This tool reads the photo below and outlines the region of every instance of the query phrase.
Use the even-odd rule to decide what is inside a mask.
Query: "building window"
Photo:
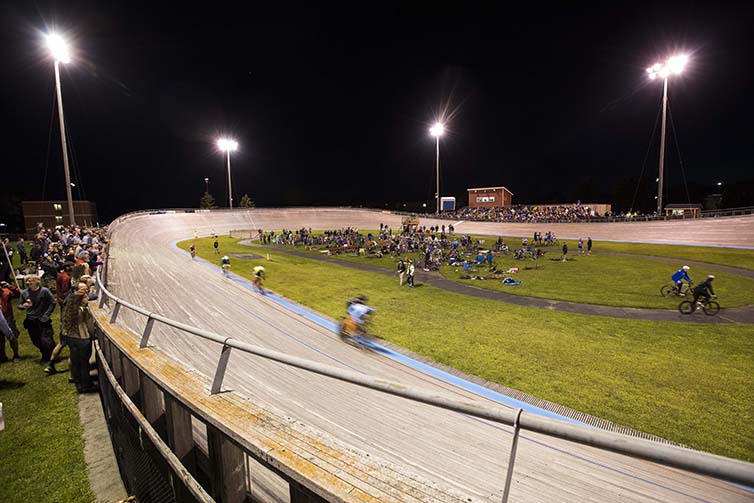
[[[62,205],[60,204],[54,204],[53,206],[55,211],[62,211]]]
[[[61,223],[62,221],[62,216],[58,216],[60,215],[56,216],[55,217],[56,223]]]

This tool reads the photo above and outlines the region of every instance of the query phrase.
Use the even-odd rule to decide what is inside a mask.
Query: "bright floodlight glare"
[[[232,139],[228,139],[222,138],[217,141],[217,145],[220,150],[228,152],[229,151],[236,151],[238,147],[238,143]]]
[[[660,77],[664,79],[673,74],[678,74],[682,73],[689,59],[688,55],[682,54],[680,55],[675,55],[671,57],[664,63],[656,63],[646,70],[650,79],[654,79]]]
[[[58,34],[49,34],[47,37],[47,44],[54,58],[58,61],[64,63],[70,63],[70,54],[66,43]]]
[[[430,128],[430,133],[431,135],[436,137],[441,136],[444,132],[444,126],[442,123],[438,122]]]

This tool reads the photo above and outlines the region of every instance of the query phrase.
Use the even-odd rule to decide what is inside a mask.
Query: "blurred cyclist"
[[[707,279],[696,286],[693,291],[694,296],[693,301],[695,308],[698,309],[702,304],[708,302],[711,297],[715,296],[714,291],[712,287],[712,283],[716,277],[713,275],[708,275]],[[698,301],[703,298],[703,303]]]
[[[229,277],[230,260],[228,256],[227,255],[222,257],[221,261],[221,265],[224,277]]]
[[[339,332],[341,338],[358,336],[366,336],[366,325],[374,311],[374,309],[366,305],[367,297],[361,294],[354,299],[349,300],[347,304],[347,313],[340,327]]]
[[[265,291],[263,287],[263,282],[265,278],[265,268],[260,265],[253,267],[253,284],[256,290],[261,294],[265,294]]]

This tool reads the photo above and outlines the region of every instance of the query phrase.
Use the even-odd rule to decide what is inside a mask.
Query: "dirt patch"
[[[264,258],[261,256],[256,254],[250,253],[231,253],[230,255],[241,260],[252,260]]]

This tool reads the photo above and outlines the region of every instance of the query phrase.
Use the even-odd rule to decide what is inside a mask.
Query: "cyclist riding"
[[[190,252],[192,259],[194,259],[196,255],[196,249],[194,244],[192,243],[190,247]]]
[[[265,293],[263,286],[263,282],[265,278],[265,268],[260,265],[253,267],[253,285],[257,291],[263,294]]]
[[[715,297],[714,291],[712,287],[712,283],[716,277],[713,275],[708,275],[707,279],[696,286],[693,291],[694,296],[693,299],[693,303],[696,308],[709,301],[711,297]],[[698,301],[703,298],[703,303]]]
[[[229,277],[230,259],[227,255],[222,257],[221,261],[221,265],[224,277]]]
[[[689,266],[685,265],[670,277],[676,286],[675,290],[678,295],[682,295],[682,286],[684,279],[689,285],[690,288],[693,283],[688,274]]]
[[[354,299],[349,300],[347,304],[347,313],[339,329],[339,334],[341,338],[351,337],[352,338],[358,335],[362,336],[366,336],[366,325],[374,311],[374,309],[366,305],[367,297],[361,293]]]

